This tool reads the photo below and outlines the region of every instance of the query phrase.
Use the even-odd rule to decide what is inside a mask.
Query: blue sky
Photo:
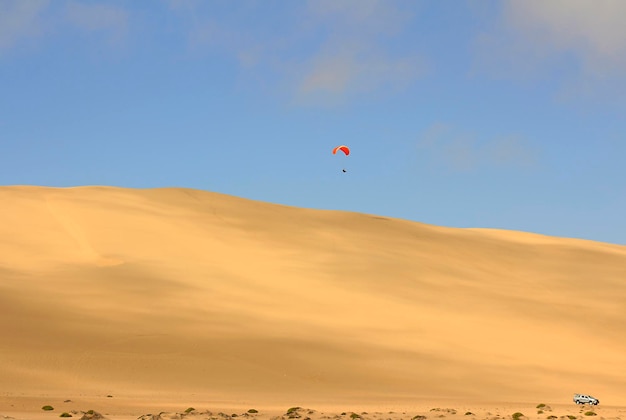
[[[109,185],[137,188],[188,187],[300,207],[346,210],[383,215],[451,227],[490,227],[626,244],[626,28],[621,19],[626,13],[626,2],[614,0],[439,1],[350,0],[176,1],[0,0],[0,185],[42,185],[46,186]],[[352,147],[350,157],[331,155],[332,148],[342,143]]]

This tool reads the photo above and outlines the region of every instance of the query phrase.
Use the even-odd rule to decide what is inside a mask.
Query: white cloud
[[[512,2],[508,3],[507,18],[522,37],[534,47],[542,46],[546,57],[557,56],[542,62],[553,62],[552,69],[566,61],[574,64],[567,70],[571,75],[562,77],[560,85],[555,94],[557,99],[568,101],[582,99],[584,103],[598,99],[612,103],[623,103],[626,96],[626,26],[623,21],[626,14],[626,2],[619,0],[553,0],[549,1]],[[560,62],[555,61],[558,56]]]
[[[308,97],[319,99],[325,96],[333,102],[343,96],[356,93],[369,92],[384,88],[395,88],[404,86],[421,77],[426,73],[427,65],[424,59],[412,51],[390,54],[385,47],[385,42],[401,34],[413,15],[400,7],[401,3],[378,0],[349,0],[340,2],[329,0],[312,0],[308,2],[309,22],[313,30],[324,30],[327,35],[312,50],[310,56],[301,61],[297,67],[296,83],[298,99],[306,101]]]
[[[308,12],[317,25],[329,25],[338,33],[350,32],[361,35],[391,34],[400,32],[413,15],[398,7],[399,2],[390,2],[386,0],[345,0],[341,1],[331,0],[308,0],[307,5]]]
[[[506,135],[494,139],[487,143],[484,151],[486,155],[486,160],[496,165],[503,166],[509,166],[528,167],[536,163],[536,154],[524,138],[518,135]]]
[[[59,28],[66,27],[68,23],[77,28],[83,33],[97,32],[105,34],[110,41],[117,42],[124,36],[128,25],[128,14],[126,10],[103,2],[99,3],[90,3],[77,1],[53,2],[46,0],[0,0],[0,49],[15,48],[21,40],[29,38],[36,39],[48,34],[60,33]],[[45,20],[41,17],[46,12]]]
[[[606,65],[625,64],[624,55],[626,51],[626,25],[624,25],[624,16],[626,16],[626,3],[622,0],[528,0],[506,3],[505,18],[520,34],[535,43],[541,43],[556,51],[570,51],[578,55],[585,60],[587,65]]]
[[[344,90],[351,81],[354,75],[358,73],[359,69],[358,63],[354,56],[342,54],[322,56],[315,57],[312,61],[310,71],[302,77],[300,89],[305,94],[318,90],[322,90],[330,92],[340,92]]]
[[[558,85],[556,95],[562,99],[590,95],[613,96],[625,82],[626,60],[626,27],[623,23],[623,18],[626,14],[626,2],[621,0],[524,0],[504,2],[493,27],[479,36],[476,41],[478,70],[498,77],[524,79],[536,79],[556,77]]]
[[[417,145],[422,155],[428,156],[428,160],[434,165],[442,165],[456,171],[467,172],[483,168],[529,168],[536,163],[537,155],[526,139],[518,135],[502,135],[487,139],[481,139],[473,133],[467,130],[457,129],[449,124],[435,123],[419,135]]]
[[[361,92],[367,92],[381,88],[398,88],[404,86],[413,80],[423,75],[426,70],[426,65],[420,57],[391,57],[379,51],[360,50],[345,43],[340,49],[335,48],[331,51],[317,53],[303,64],[298,82],[299,86],[299,96],[315,95],[317,93],[340,96],[346,94]]]
[[[243,76],[249,81],[253,81],[272,91],[285,91],[298,103],[334,104],[351,95],[384,91],[405,86],[424,75],[427,68],[424,58],[411,49],[410,43],[403,49],[388,50],[387,43],[402,35],[413,15],[411,2],[372,0],[313,0],[306,2],[247,2],[237,9],[229,9],[195,6],[184,7],[177,0],[169,0],[169,5],[187,25],[191,51],[219,51],[236,59]],[[281,20],[259,19],[258,16],[273,16],[272,9],[280,5]]]
[[[21,39],[40,35],[42,27],[39,18],[40,14],[45,10],[48,5],[48,0],[0,0],[0,48],[5,49],[12,47]]]

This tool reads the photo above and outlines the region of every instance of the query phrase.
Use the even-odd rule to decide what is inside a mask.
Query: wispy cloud
[[[350,94],[374,91],[381,88],[393,89],[405,86],[423,75],[427,69],[426,61],[418,56],[390,57],[383,52],[346,44],[332,48],[327,51],[320,51],[299,66],[300,75],[297,79],[297,89],[298,99],[305,100],[316,98],[326,95],[336,99]]]
[[[7,49],[13,47],[22,39],[40,35],[42,26],[40,20],[40,16],[48,5],[49,0],[31,0],[27,1],[21,0],[0,0],[0,49]]]
[[[626,80],[626,27],[623,23],[623,18],[626,14],[626,3],[621,0],[550,0],[525,0],[502,3],[499,13],[490,30],[479,35],[476,41],[477,62],[479,70],[500,77],[524,79],[534,79],[559,75],[559,97],[573,97],[582,94],[614,94]]]
[[[187,22],[190,44],[194,51],[204,48],[229,54],[236,59],[240,69],[250,78],[258,78],[262,74],[263,83],[272,84],[271,88],[286,89],[296,102],[321,104],[334,103],[351,95],[380,91],[402,87],[422,77],[428,68],[426,60],[407,45],[404,50],[387,48],[389,43],[402,36],[414,14],[412,3],[375,0],[345,0],[341,1],[313,0],[306,2],[280,3],[282,19],[279,23],[272,21],[272,7],[277,7],[275,3],[248,2],[236,11],[212,10],[200,4],[182,6],[178,1],[169,0],[169,7]],[[229,27],[240,27],[249,21],[245,31],[233,31]],[[251,19],[261,14],[265,19]]]
[[[385,46],[386,42],[401,35],[413,16],[412,11],[401,7],[402,3],[377,0],[357,0],[339,2],[328,0],[310,0],[307,5],[312,26],[317,29],[323,29],[326,35],[312,50],[310,55],[301,62],[299,68],[299,76],[296,80],[299,99],[305,99],[309,96],[318,97],[325,95],[335,99],[340,96],[386,88],[401,87],[423,76],[427,69],[426,60],[412,51],[402,51],[391,54]]]
[[[519,135],[511,134],[502,135],[486,139],[482,139],[470,131],[459,129],[451,125],[442,123],[435,123],[418,135],[417,146],[421,153],[426,155],[434,165],[442,165],[455,171],[466,172],[484,168],[529,168],[536,163],[537,155],[526,139]]]
[[[626,3],[620,0],[562,0],[542,1],[533,0],[521,2],[508,2],[504,17],[523,37],[535,43],[540,43],[556,52],[569,51],[577,55],[584,61],[584,65],[592,68],[622,66],[626,63],[626,27],[623,20],[626,13]]]
[[[0,49],[6,49],[16,48],[21,40],[42,38],[45,36],[59,34],[65,28],[74,27],[84,34],[91,33],[105,34],[107,41],[116,43],[122,40],[128,28],[129,13],[123,8],[102,2],[87,3],[72,0],[53,2],[46,0],[0,0]]]
[[[119,42],[123,37],[127,30],[128,20],[128,12],[122,8],[103,3],[87,3],[75,1],[67,2],[66,9],[66,17],[69,22],[81,30],[87,32],[94,32],[105,33],[110,41],[115,42]]]
[[[309,0],[307,4],[308,12],[312,14],[314,19],[321,19],[328,25],[333,26],[337,29],[345,29],[351,31],[357,31],[362,34],[367,33],[397,33],[410,20],[411,14],[399,8],[398,1],[391,5],[389,1],[379,0],[347,0],[339,2],[332,0]]]

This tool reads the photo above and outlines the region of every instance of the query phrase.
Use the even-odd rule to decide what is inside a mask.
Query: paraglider
[[[350,153],[350,150],[348,146],[344,145],[342,145],[335,147],[332,151],[333,155],[336,155],[339,151],[343,152],[347,157]],[[343,167],[342,172],[345,173],[347,172],[345,168],[344,169]]]
[[[338,151],[342,151],[347,157],[350,153],[350,151],[349,147],[344,145],[340,145],[340,146],[335,147],[332,152],[333,154],[337,154]]]

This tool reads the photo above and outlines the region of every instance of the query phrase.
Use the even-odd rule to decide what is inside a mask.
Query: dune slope
[[[329,401],[427,397],[513,401],[570,400],[573,392],[597,394],[605,403],[626,404],[623,388],[626,364],[626,247],[516,232],[446,228],[364,214],[294,208],[201,191],[175,188],[140,190],[105,187],[52,188],[34,187],[1,187],[0,192],[0,360],[0,390],[11,393],[150,395],[196,394],[229,401]]]

